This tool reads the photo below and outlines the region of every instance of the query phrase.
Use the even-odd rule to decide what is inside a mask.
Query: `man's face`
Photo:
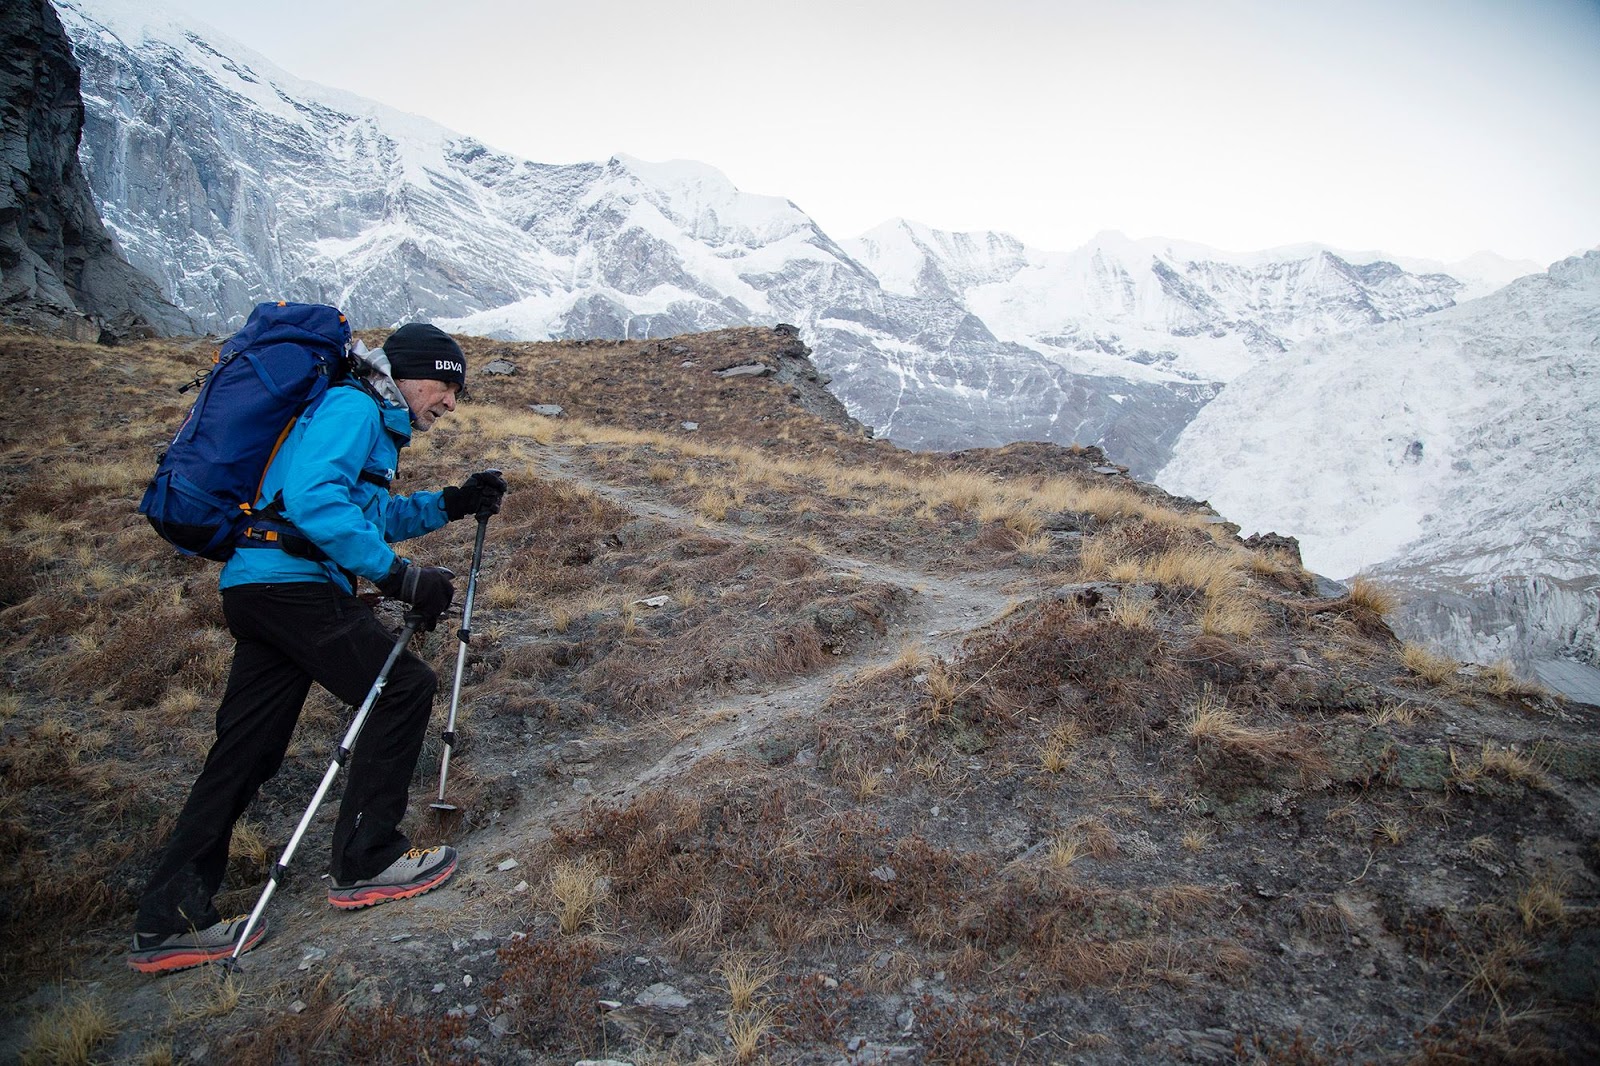
[[[414,430],[425,433],[439,417],[454,410],[460,387],[457,383],[422,378],[414,379],[406,378],[396,382],[410,409]]]

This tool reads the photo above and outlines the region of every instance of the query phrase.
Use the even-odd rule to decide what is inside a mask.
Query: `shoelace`
[[[425,856],[436,852],[440,850],[438,846],[427,848],[412,848],[407,852],[405,857],[414,860],[420,859]]]

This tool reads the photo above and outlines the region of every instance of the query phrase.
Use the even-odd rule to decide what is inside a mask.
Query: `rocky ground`
[[[333,912],[321,876],[335,803],[327,803],[270,906],[271,935],[233,978],[207,968],[152,980],[128,973],[121,958],[136,890],[203,753],[228,650],[207,566],[170,557],[132,512],[155,449],[183,408],[165,389],[191,375],[205,345],[181,342],[109,349],[0,336],[5,367],[88,367],[114,404],[62,369],[37,384],[51,423],[0,427],[6,699],[0,735],[4,1054],[75,1061],[692,1062],[1583,1062],[1600,1054],[1600,974],[1595,963],[1600,755],[1595,708],[1559,700],[1502,672],[1450,663],[1393,639],[1380,589],[1321,596],[1284,539],[1247,545],[1205,507],[1135,484],[1097,452],[1042,446],[915,456],[874,441],[832,404],[792,336],[745,329],[655,342],[468,346],[476,367],[498,357],[517,372],[475,380],[475,399],[407,456],[405,486],[437,485],[492,461],[514,485],[505,513],[491,523],[448,792],[462,811],[442,818],[425,807],[438,778],[436,741],[417,772],[412,837],[461,849],[461,873],[432,895],[356,913]],[[237,834],[223,909],[248,910],[342,733],[342,709],[314,696],[294,749]],[[471,530],[458,525],[422,541],[414,553],[467,571]],[[447,685],[457,652],[444,627],[419,642]]]

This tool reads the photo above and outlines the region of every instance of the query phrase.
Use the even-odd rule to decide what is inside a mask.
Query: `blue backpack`
[[[201,393],[161,459],[139,507],[157,533],[183,553],[219,561],[228,560],[249,521],[265,470],[297,418],[348,372],[352,338],[347,318],[332,306],[279,302],[258,304],[244,327],[222,344],[212,367],[183,390],[199,385]]]

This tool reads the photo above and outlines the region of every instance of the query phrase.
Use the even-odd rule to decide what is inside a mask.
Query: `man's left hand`
[[[495,468],[472,474],[458,487],[445,488],[442,493],[443,505],[449,519],[453,521],[469,516],[486,517],[499,513],[503,496],[507,493],[508,486],[500,471]]]

